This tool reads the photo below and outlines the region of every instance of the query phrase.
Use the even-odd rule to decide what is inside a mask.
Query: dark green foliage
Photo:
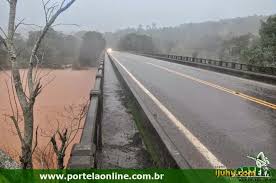
[[[77,36],[64,34],[53,29],[50,29],[46,35],[41,45],[37,54],[37,62],[41,64],[41,67],[56,68],[66,68],[71,66],[74,64],[78,63],[79,55],[79,49],[81,40]],[[30,31],[27,39],[24,39],[20,34],[16,33],[14,38],[16,49],[18,54],[17,56],[20,67],[24,68],[28,66],[29,61],[33,46],[35,45],[37,39],[41,33],[40,31]],[[0,67],[4,68],[8,68],[11,64],[7,62],[7,54],[3,44],[0,42]]]
[[[80,66],[90,66],[94,67],[98,66],[97,60],[100,55],[105,47],[106,43],[104,38],[102,34],[98,32],[92,31],[94,32],[88,31],[90,32],[86,32],[82,37],[82,43],[80,49],[80,53],[79,60]]]
[[[259,33],[261,37],[260,42],[262,47],[268,48],[269,47],[274,49],[275,52],[276,50],[276,16],[272,16],[268,18],[266,22],[262,22],[260,31],[259,32]]]
[[[248,33],[250,34],[240,35],[242,36],[233,37],[232,39],[226,40],[225,40],[221,46],[220,59],[225,60],[233,60],[238,62],[239,61],[245,57],[241,57],[241,55],[246,48],[247,50],[254,40],[258,38],[252,34]]]
[[[261,23],[261,27],[259,31],[260,37],[258,41],[257,41],[249,48],[244,49],[242,53],[241,54],[243,59],[247,61],[248,63],[253,64],[264,66],[276,66],[276,16],[272,16],[267,19],[268,20]]]
[[[259,37],[255,36],[252,34],[246,34],[241,36],[235,37],[229,40],[224,41],[220,55],[222,59],[227,60],[231,60],[240,61],[248,64],[264,66],[276,66],[276,17],[271,15],[266,21],[262,21],[259,31]]]
[[[265,20],[268,18],[264,16],[250,16],[248,17],[238,18],[221,20],[219,21],[211,21],[199,23],[186,23],[178,26],[170,27],[159,27],[155,24],[152,26],[140,26],[136,28],[132,28],[122,29],[116,32],[112,33],[106,33],[105,36],[109,46],[115,48],[119,45],[120,39],[127,35],[127,34],[134,33],[142,35],[148,35],[152,38],[157,50],[162,53],[167,54],[171,54],[188,56],[192,56],[196,52],[198,53],[197,57],[207,58],[212,59],[217,59],[221,53],[222,45],[224,41],[250,33],[257,37],[258,33],[261,26],[260,20]]]
[[[153,40],[150,36],[137,34],[136,33],[132,33],[128,34],[119,40],[119,44],[118,46],[120,50],[129,51],[147,52],[152,52],[156,51],[153,41]]]
[[[58,32],[52,29],[50,29],[47,34],[41,46],[39,51],[38,56],[42,62],[42,66],[49,67],[58,67],[67,65],[71,65],[76,59],[78,54],[78,50],[77,50],[79,42],[79,40],[75,37],[71,35],[66,35],[60,32]],[[36,40],[40,33],[39,31],[32,31],[34,32],[29,32],[29,37],[27,41],[27,45],[31,47],[33,45],[34,45]]]
[[[273,51],[269,48],[262,47],[260,44],[257,44],[249,48],[244,49],[241,54],[241,57],[246,63],[254,65],[267,66],[275,66],[275,55],[273,55]],[[274,63],[273,61],[274,59]]]
[[[94,66],[98,65],[95,62],[105,47],[105,40],[101,34],[97,32],[87,32],[83,31],[79,32],[74,35],[67,35],[57,31],[50,29],[47,33],[41,45],[37,54],[37,61],[42,67],[55,68],[65,68],[73,66],[75,68],[80,68],[83,66]],[[15,35],[15,42],[16,48],[18,55],[17,55],[19,63],[21,68],[29,66],[28,65],[33,46],[35,45],[37,39],[41,33],[40,31],[30,31],[27,39],[24,39],[20,34],[16,33]],[[0,67],[7,68],[11,65],[7,61],[7,54],[5,49],[3,43],[0,43]]]

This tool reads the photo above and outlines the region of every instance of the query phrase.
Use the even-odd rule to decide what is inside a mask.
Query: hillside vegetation
[[[269,48],[274,45],[261,44],[261,30],[259,30],[267,24],[264,23],[269,17],[261,16],[250,16],[248,17],[228,19],[218,21],[214,21],[199,23],[192,23],[184,24],[174,27],[167,27],[159,28],[153,23],[152,25],[144,27],[140,25],[136,28],[123,29],[113,33],[106,33],[105,36],[109,46],[115,48],[119,48],[120,42],[127,34],[134,33],[140,35],[146,35],[152,37],[155,46],[159,53],[169,54],[173,54],[205,58],[214,59],[220,59],[224,60],[249,63],[263,65],[275,65],[274,56],[270,55],[267,61],[259,60],[266,56],[260,56],[260,52],[266,52],[268,56],[273,49]],[[273,27],[273,20],[271,20],[269,26]],[[260,47],[261,45],[266,46],[266,48]]]
[[[51,28],[46,35],[38,52],[37,57],[37,61],[40,66],[45,68],[65,68],[73,66],[75,69],[79,68],[91,66],[93,67],[97,66],[96,60],[105,47],[105,41],[102,34],[98,32],[92,31],[84,31],[78,32],[73,35],[69,35],[55,30]],[[15,43],[18,54],[19,63],[22,68],[27,67],[29,62],[29,57],[32,51],[32,46],[35,42],[37,38],[41,33],[40,31],[30,31],[27,38],[24,38],[21,34],[17,33],[15,35]],[[7,52],[2,42],[0,42],[0,69],[9,68],[11,64],[7,62]]]

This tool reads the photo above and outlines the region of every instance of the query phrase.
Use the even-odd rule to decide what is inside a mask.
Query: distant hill
[[[153,37],[156,45],[159,48],[160,52],[173,54],[188,55],[186,56],[198,55],[199,57],[218,58],[220,48],[224,41],[232,38],[250,33],[258,37],[258,32],[262,21],[266,20],[267,16],[255,16],[246,17],[220,20],[221,21],[211,21],[199,23],[190,23],[184,24],[174,27],[167,27],[159,28],[151,26],[146,26],[146,28],[142,28],[141,26],[137,28],[131,28],[120,30],[114,33],[106,33],[105,35],[108,45],[116,49],[117,44],[121,37],[129,33],[135,32],[141,34],[145,34]]]

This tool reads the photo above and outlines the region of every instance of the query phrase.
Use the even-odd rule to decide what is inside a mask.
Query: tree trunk
[[[23,144],[21,148],[22,154],[21,152],[20,162],[21,160],[21,165],[22,169],[31,169],[33,168],[32,159],[32,151],[29,145],[25,144]]]
[[[21,164],[23,169],[29,169],[33,168],[32,159],[32,153],[33,135],[33,106],[28,106],[28,108],[24,109],[23,113],[24,119],[24,143],[23,143],[21,151],[22,151],[21,156]]]
[[[76,0],[71,0],[68,2],[62,1],[60,8],[51,16],[49,22],[47,22],[42,32],[35,45],[30,58],[30,63],[27,76],[28,81],[29,93],[29,97],[27,97],[27,93],[24,91],[19,70],[15,46],[14,43],[14,36],[16,29],[20,24],[15,25],[16,14],[17,0],[6,0],[9,4],[9,12],[8,33],[5,41],[0,34],[0,41],[4,42],[4,44],[8,51],[9,55],[9,60],[12,66],[11,72],[12,74],[13,83],[19,103],[23,113],[24,123],[24,130],[20,131],[18,126],[18,122],[14,117],[14,124],[18,127],[17,132],[19,136],[21,143],[21,154],[20,158],[21,164],[23,169],[31,169],[33,166],[32,162],[33,144],[33,124],[34,122],[33,109],[36,97],[41,91],[41,86],[39,82],[34,86],[33,76],[32,72],[34,64],[33,61],[33,57],[36,56],[38,50],[40,45],[46,34],[49,29],[59,15],[70,7]],[[58,160],[61,167],[64,168],[63,161],[64,155],[60,156],[61,160]],[[50,11],[53,7],[49,7],[46,11]],[[20,136],[23,132],[24,137]],[[44,11],[47,15],[49,12]],[[48,1],[44,6],[49,2]],[[46,19],[48,18],[46,15]]]
[[[22,168],[25,169],[29,169],[33,167],[32,162],[32,152],[33,132],[33,104],[29,103],[26,98],[21,80],[20,74],[17,61],[16,60],[16,56],[13,45],[10,45],[9,49],[9,53],[10,57],[9,60],[12,65],[12,74],[14,87],[22,110],[24,119],[24,136],[21,142],[21,155],[20,159]]]
[[[58,163],[58,169],[64,169],[64,154],[62,154],[58,155],[58,159],[57,157]]]

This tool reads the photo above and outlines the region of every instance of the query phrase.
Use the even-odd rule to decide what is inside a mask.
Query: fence
[[[104,71],[104,63],[105,53],[103,52],[99,59],[100,63],[97,72],[94,88],[90,93],[90,101],[89,106],[82,133],[80,143],[74,145],[72,149],[71,154],[68,165],[68,168],[96,168],[97,164],[96,159],[97,151],[102,149],[102,132],[101,123],[103,108],[103,93]]]
[[[149,56],[154,57],[163,58],[173,60],[177,62],[185,62],[202,64],[206,65],[210,65],[218,67],[231,69],[239,71],[244,71],[256,73],[271,75],[276,76],[276,67],[265,67],[253,65],[246,64],[234,62],[229,62],[225,61],[208,59],[198,58],[188,57],[184,56],[170,55],[161,54],[147,53],[141,53],[141,55]]]

